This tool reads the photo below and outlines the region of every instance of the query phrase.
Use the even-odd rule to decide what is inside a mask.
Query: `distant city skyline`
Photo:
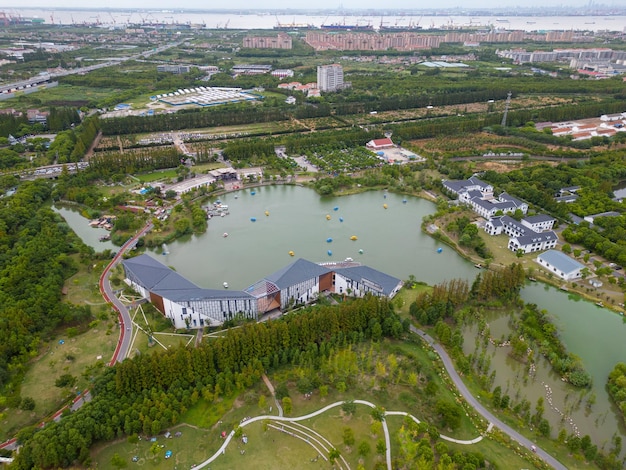
[[[436,5],[424,5],[416,4],[415,0],[391,0],[382,4],[378,1],[370,0],[319,0],[313,4],[303,0],[292,0],[288,3],[282,0],[265,0],[262,4],[248,0],[231,0],[226,5],[216,6],[200,0],[133,0],[129,1],[119,0],[110,0],[98,7],[75,0],[37,0],[26,7],[22,5],[16,5],[13,0],[0,0],[0,9],[15,9],[34,8],[55,9],[59,8],[94,9],[164,9],[175,10],[186,9],[219,10],[245,9],[266,10],[274,9],[279,10],[317,9],[372,10],[383,12],[387,10],[428,10],[457,8],[462,10],[469,9],[497,9],[562,8],[566,9],[599,7],[624,9],[623,3],[614,0],[603,2],[583,0],[568,2],[561,0],[527,0],[522,4],[517,0],[440,0]]]

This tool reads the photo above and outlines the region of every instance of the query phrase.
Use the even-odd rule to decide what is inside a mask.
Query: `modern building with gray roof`
[[[129,284],[168,318],[170,319],[176,328],[200,328],[207,326],[220,324],[239,315],[249,318],[257,318],[257,303],[255,298],[246,292],[226,289],[210,289],[200,288],[179,274],[148,255],[144,254],[123,261],[126,279]]]
[[[402,286],[402,282],[396,278],[366,266],[361,265],[343,268],[335,269],[335,292],[340,293],[346,293],[361,297],[368,293],[380,296],[391,298],[399,291]]]
[[[199,287],[147,254],[122,261],[127,283],[148,300],[171,321],[176,328],[199,328],[219,324],[238,316],[257,319],[259,315],[275,309],[285,310],[297,304],[307,304],[317,299],[320,292],[335,292],[348,293],[348,288],[353,296],[362,296],[368,293],[381,296],[393,297],[403,284],[400,280],[369,267],[360,265],[330,268],[304,259],[300,259],[269,275],[243,291],[223,289],[207,289]]]
[[[541,266],[565,280],[571,280],[579,278],[582,276],[581,271],[585,266],[562,252],[555,250],[549,250],[537,256],[536,260]]]

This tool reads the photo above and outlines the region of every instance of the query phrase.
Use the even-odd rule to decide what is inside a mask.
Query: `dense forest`
[[[18,382],[26,363],[38,350],[40,340],[60,325],[69,325],[83,321],[91,316],[89,306],[81,307],[59,302],[64,280],[76,271],[75,259],[70,255],[78,253],[85,257],[92,251],[84,246],[65,222],[48,206],[43,203],[50,198],[52,187],[48,181],[24,182],[11,198],[0,198],[0,337],[4,338],[0,344],[0,390],[5,390],[9,397],[19,398]]]

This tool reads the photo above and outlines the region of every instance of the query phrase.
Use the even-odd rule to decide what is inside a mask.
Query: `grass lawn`
[[[111,460],[116,452],[127,464],[127,468],[144,467],[159,469],[171,469],[175,467],[187,469],[205,460],[217,450],[209,444],[208,439],[213,432],[182,424],[170,429],[173,436],[177,431],[183,434],[179,437],[172,437],[167,439],[161,434],[154,443],[146,439],[133,443],[124,440],[108,443],[94,447],[92,454],[92,458],[95,464],[93,468],[107,469],[112,468]],[[153,444],[157,444],[158,450],[155,455],[151,450]],[[166,459],[165,454],[168,450],[172,452],[171,458]],[[133,462],[133,457],[137,457],[137,461]]]
[[[148,183],[165,179],[171,179],[177,177],[176,169],[173,168],[171,169],[160,170],[152,172],[134,175],[134,177],[141,181],[143,183]]]
[[[403,287],[394,298],[392,302],[395,308],[395,311],[403,318],[410,318],[409,310],[410,306],[421,293],[432,289],[431,287],[423,284],[417,284],[412,288]]]
[[[52,339],[40,348],[40,355],[33,361],[24,377],[21,387],[21,393],[22,397],[28,396],[33,398],[36,404],[34,412],[25,412],[20,410],[10,409],[0,424],[0,440],[10,437],[19,429],[28,424],[34,423],[55,412],[63,406],[69,398],[88,387],[90,383],[89,378],[91,374],[87,373],[87,378],[82,375],[90,367],[96,368],[103,367],[109,361],[115,349],[119,333],[112,320],[97,320],[95,325],[84,333],[71,338],[66,334],[60,334]],[[56,387],[55,382],[62,374],[70,374],[77,379],[75,386],[70,389]],[[61,339],[65,344],[60,344]]]
[[[256,468],[269,470],[279,468],[289,469],[296,468],[328,468],[329,464],[318,452],[311,444],[322,447],[311,438],[308,442],[283,432],[282,429],[293,432],[288,426],[299,427],[292,424],[269,420],[268,422],[257,422],[242,428],[247,438],[247,444],[235,438],[231,441],[224,454],[211,464],[212,469],[231,469],[241,465],[249,465],[252,458]],[[372,435],[370,430],[371,420],[368,407],[358,405],[356,413],[352,416],[345,416],[340,407],[334,408],[314,418],[298,422],[309,430],[302,430],[309,435],[320,434],[326,441],[318,437],[326,448],[335,447],[347,461],[351,468],[355,468],[359,462],[363,462],[366,468],[372,468],[377,457],[374,450],[379,436]],[[349,427],[354,433],[355,444],[347,448],[343,442],[343,430]],[[363,441],[368,442],[372,450],[364,459],[357,454],[357,445]],[[326,451],[323,456],[328,456]]]
[[[83,86],[67,85],[60,84],[59,86],[50,88],[34,93],[26,95],[26,94],[19,95],[20,106],[31,107],[35,108],[48,106],[51,103],[63,102],[90,101],[98,101],[110,95],[115,90],[107,88],[96,88]],[[0,101],[0,108],[15,107],[16,103],[16,98]]]
[[[99,278],[106,265],[108,264],[109,260],[97,261],[86,268],[83,264],[79,264],[80,270],[65,282],[65,286],[67,289],[67,293],[64,297],[65,301],[76,305],[85,304],[90,305],[94,316],[103,311],[108,309],[105,302],[102,297],[99,290]]]
[[[195,332],[187,333],[179,333],[175,331],[169,320],[168,320],[150,304],[138,304],[131,308],[130,314],[134,325],[132,338],[129,350],[130,357],[136,354],[143,354],[147,353],[151,350],[164,350],[181,345],[186,346],[193,343],[195,336]],[[137,295],[131,294],[124,299],[133,299]],[[153,339],[151,344],[149,341],[149,332],[152,332]]]

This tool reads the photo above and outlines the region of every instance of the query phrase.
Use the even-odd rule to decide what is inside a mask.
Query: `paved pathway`
[[[101,293],[105,301],[109,302],[118,313],[120,322],[120,335],[116,349],[111,359],[109,364],[112,365],[125,359],[129,349],[132,336],[132,329],[133,325],[128,308],[119,300],[112,287],[109,281],[110,271],[123,259],[123,255],[129,250],[135,247],[138,239],[150,231],[153,227],[151,223],[147,223],[136,235],[131,238],[123,245],[103,272],[99,281],[99,285]]]
[[[263,415],[247,419],[239,424],[241,428],[253,423],[264,420],[282,422],[295,423],[309,419],[324,413],[329,410],[343,405],[347,401],[338,401],[306,415],[298,417],[278,417],[271,415]],[[224,454],[230,442],[234,437],[235,431],[233,430],[225,439],[223,444],[214,455],[194,468],[203,468],[216,460],[219,456]],[[391,453],[391,443],[389,430],[385,419],[383,419],[382,423],[385,436],[386,451],[385,453],[387,469],[392,470]],[[442,435],[439,435],[442,439],[466,445],[475,444],[483,439],[482,435],[472,440],[459,440]],[[408,413],[402,412],[386,411],[384,416],[401,415],[408,416],[416,422],[420,422],[417,418]],[[372,408],[376,408],[376,405],[368,401],[360,400],[353,400],[352,403],[359,404]],[[307,427],[307,431],[313,433],[328,443],[327,439]],[[347,463],[344,459],[344,464],[349,468]],[[318,447],[311,445],[316,449]]]
[[[276,397],[274,388],[271,382],[265,373],[261,376],[263,380],[270,392],[272,396],[273,397],[278,410],[279,416],[280,417],[284,416],[283,415],[283,410],[281,405],[279,401]]]
[[[454,367],[451,359],[445,350],[431,337],[421,330],[412,325],[410,326],[411,331],[421,337],[440,357],[447,372],[460,393],[471,406],[489,422],[496,426],[502,431],[520,444],[528,449],[534,449],[537,456],[553,467],[558,470],[567,470],[567,468],[556,459],[527,438],[497,418],[489,411],[472,395],[463,382]]]

